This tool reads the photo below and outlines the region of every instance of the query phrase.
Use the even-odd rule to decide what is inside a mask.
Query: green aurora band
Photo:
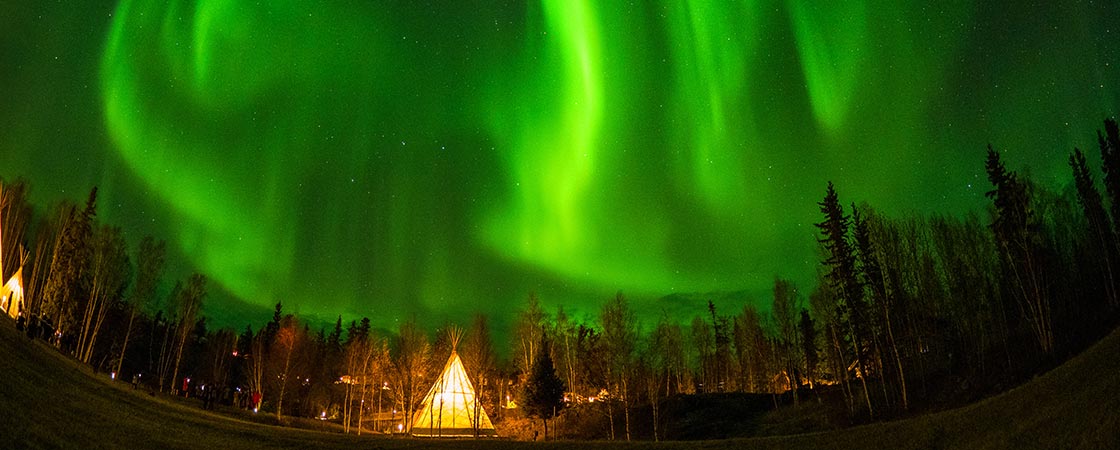
[[[210,276],[218,290],[206,311],[221,324],[242,325],[248,310],[256,321],[278,300],[289,310],[324,320],[369,316],[381,327],[414,313],[431,326],[478,310],[495,316],[500,329],[531,290],[548,305],[591,316],[618,289],[635,298],[647,321],[676,306],[654,300],[670,293],[736,292],[737,304],[719,305],[727,314],[752,301],[764,307],[775,275],[787,276],[809,290],[818,264],[815,242],[816,207],[827,180],[836,181],[844,201],[866,201],[886,212],[959,213],[985,206],[982,149],[990,141],[1044,182],[1061,189],[1069,180],[1064,156],[1074,145],[1094,150],[1093,131],[1104,117],[1120,110],[1117,5],[1043,5],[1007,10],[1000,5],[958,1],[936,3],[663,0],[644,2],[561,0],[506,4],[455,2],[424,8],[416,2],[277,2],[125,0],[70,8],[31,2],[0,22],[2,32],[0,81],[16,106],[0,114],[0,174],[30,177],[38,204],[77,197],[92,184],[103,186],[102,217],[139,236],[149,233],[169,239],[183,263],[175,275],[196,269]]]

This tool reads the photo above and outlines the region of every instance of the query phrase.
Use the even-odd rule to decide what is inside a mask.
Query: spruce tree
[[[1111,202],[1112,219],[1115,225],[1120,219],[1120,130],[1115,119],[1106,119],[1105,124],[1105,133],[1097,132],[1102,161],[1102,169],[1104,173],[1104,183],[1106,192]]]
[[[886,345],[890,347],[899,383],[901,402],[903,409],[908,409],[908,392],[901,358],[895,338],[891,316],[893,305],[891,304],[892,296],[888,296],[885,280],[879,258],[871,238],[871,228],[868,219],[852,204],[854,236],[859,263],[860,273],[863,285],[869,288],[871,299],[878,308],[880,315],[875,318],[881,321],[876,325],[871,325],[871,318],[875,316],[870,307],[866,313],[865,321],[867,325],[886,332]],[[884,376],[882,380],[885,386],[886,380]],[[879,342],[878,335],[875,343]]]
[[[330,351],[336,353],[336,354],[341,352],[342,344],[341,338],[342,334],[342,320],[341,315],[339,315],[333,329],[327,338],[327,344]]]
[[[1115,234],[1103,205],[1102,197],[1096,187],[1095,182],[1084,155],[1080,149],[1075,147],[1069,158],[1079,201],[1088,224],[1091,237],[1097,242],[1092,246],[1096,255],[1103,267],[1103,273],[1108,302],[1115,307],[1117,301],[1117,289],[1113,266],[1117,260]]]
[[[558,412],[563,406],[565,387],[563,380],[557,375],[551,355],[548,341],[542,338],[530,375],[522,392],[521,403],[527,415],[541,419],[544,427],[544,440],[548,439],[547,420],[556,416]]]
[[[824,221],[815,225],[821,230],[822,237],[818,240],[824,247],[827,257],[823,264],[829,268],[826,278],[833,289],[839,294],[835,320],[839,329],[847,328],[858,366],[869,416],[874,419],[874,412],[867,387],[866,378],[868,373],[866,369],[867,363],[864,349],[866,330],[863,287],[858,278],[855,253],[849,240],[850,217],[845,215],[832,182],[829,182],[824,200],[819,203],[820,211],[825,217]]]
[[[843,298],[850,303],[855,300],[862,301],[862,288],[857,278],[855,264],[855,255],[848,239],[851,216],[845,215],[832,182],[829,182],[824,200],[818,204],[821,212],[825,217],[825,221],[815,225],[821,230],[823,237],[818,240],[827,250],[828,258],[822,263],[830,268],[827,277],[832,285],[840,291]]]
[[[44,303],[42,312],[52,320],[56,329],[65,333],[78,326],[76,315],[84,304],[79,304],[80,299],[75,297],[75,290],[89,266],[90,262],[93,223],[96,212],[97,187],[91,189],[85,209],[79,210],[76,205],[67,205],[61,215],[49,270],[44,287]]]
[[[1043,278],[1042,239],[1034,212],[1031,207],[1031,198],[1027,183],[1020,180],[1016,173],[1006,169],[997,152],[989,144],[987,153],[986,170],[993,189],[985,194],[993,200],[995,208],[991,226],[1005,267],[1012,275],[1013,290],[1021,311],[1028,322],[1041,351],[1046,355],[1054,351],[1054,339],[1050,301]]]
[[[265,327],[262,331],[265,353],[269,353],[271,349],[271,345],[276,335],[280,329],[282,317],[282,303],[278,302],[275,306],[273,318]]]

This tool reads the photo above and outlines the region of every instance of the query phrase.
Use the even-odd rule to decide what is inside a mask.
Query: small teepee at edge
[[[3,241],[2,226],[0,226],[0,283],[4,283],[0,286],[0,311],[5,313],[13,319],[17,319],[23,307],[24,297],[22,272],[25,261],[26,263],[27,252],[21,248],[20,255],[20,264],[12,276],[6,280],[3,276]],[[0,184],[0,213],[3,210],[5,201],[3,191],[3,186]],[[0,224],[3,220],[3,216],[0,214]]]
[[[495,436],[496,432],[492,423],[482,407],[464,368],[461,360],[455,349],[462,335],[461,330],[453,328],[450,332],[452,352],[441,374],[423,400],[422,405],[414,418],[411,435],[421,437],[464,437]]]
[[[0,286],[0,309],[12,318],[16,319],[23,307],[24,298],[22,284],[22,267],[20,267],[10,279],[4,285]]]

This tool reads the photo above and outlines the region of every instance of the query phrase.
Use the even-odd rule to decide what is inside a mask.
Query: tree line
[[[550,419],[566,408],[585,412],[603,424],[602,434],[570,432],[571,437],[661,440],[674,417],[665,407],[672,398],[742,393],[768,397],[775,407],[809,401],[842,405],[852,423],[886,419],[942,406],[946,397],[970,400],[1001,391],[1055,365],[1100,338],[1115,326],[1120,294],[1120,137],[1115,120],[1107,120],[1098,140],[1103,175],[1099,181],[1080,148],[1069,153],[1070,187],[1055,191],[1038,184],[1022,172],[1009,169],[998,150],[989,145],[983,164],[991,185],[988,210],[959,216],[910,214],[890,218],[869,205],[843,201],[830,181],[819,204],[818,241],[821,261],[815,286],[807,291],[777,276],[767,305],[750,302],[737,311],[722,311],[711,301],[688,322],[663,314],[651,323],[639,323],[636,308],[621,292],[605,300],[595,316],[576,320],[561,307],[547,312],[535,294],[530,294],[516,315],[510,340],[494,343],[486,314],[475,314],[458,349],[483,407],[496,423],[528,417]],[[130,253],[121,230],[96,221],[97,190],[93,188],[84,205],[62,202],[39,217],[27,201],[28,182],[16,181],[0,189],[4,276],[24,266],[26,302],[19,327],[95,368],[159,391],[216,397],[218,402],[285,416],[320,417],[339,421],[347,432],[408,430],[415,411],[453,348],[442,332],[430,334],[411,318],[389,332],[373,331],[367,318],[316,330],[277,303],[271,322],[241,330],[211,330],[200,312],[207,293],[207,279],[198,273],[176,282],[168,295],[159,295],[165,273],[166,243],[147,236]],[[498,359],[495,345],[505,346],[509,360]]]

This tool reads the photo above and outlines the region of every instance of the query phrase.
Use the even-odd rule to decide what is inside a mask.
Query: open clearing
[[[37,341],[33,342],[17,333],[9,320],[0,321],[0,448],[325,448],[371,448],[400,449],[437,447],[450,449],[561,448],[663,448],[667,449],[776,448],[816,449],[875,448],[928,449],[951,448],[1120,448],[1120,360],[1120,332],[1116,331],[1091,348],[1060,367],[1002,395],[963,408],[900,421],[857,427],[839,431],[806,435],[716,441],[655,443],[591,442],[578,441],[538,443],[501,440],[426,440],[368,435],[358,436],[264,425],[205,411],[138,391],[94,373]]]

